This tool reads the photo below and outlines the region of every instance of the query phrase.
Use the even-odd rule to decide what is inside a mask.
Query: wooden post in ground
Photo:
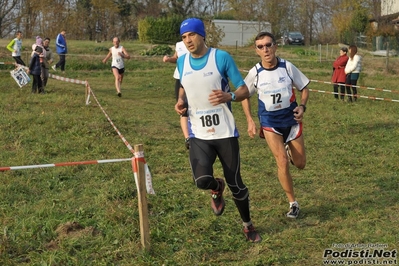
[[[138,202],[140,221],[140,225],[141,243],[144,250],[149,251],[150,247],[149,225],[148,212],[148,207],[146,194],[147,194],[146,190],[146,186],[145,177],[146,179],[145,170],[144,150],[142,144],[134,145],[135,155],[135,159],[137,172],[138,192]]]

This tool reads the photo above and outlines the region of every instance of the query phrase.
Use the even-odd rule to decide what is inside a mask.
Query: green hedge
[[[170,44],[174,44],[182,39],[181,38],[179,33],[179,29],[181,22],[185,19],[180,16],[168,16],[170,17],[155,18],[151,17],[147,17],[144,19],[139,21],[138,25],[139,35],[139,40],[142,42],[146,42],[158,44],[163,44],[167,43]]]

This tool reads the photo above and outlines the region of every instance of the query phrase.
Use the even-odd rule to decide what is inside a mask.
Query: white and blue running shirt
[[[213,90],[222,90],[226,92],[230,91],[228,80],[229,77],[233,85],[237,88],[245,84],[239,71],[231,56],[225,51],[209,48],[206,54],[200,58],[194,58],[188,53],[178,58],[177,63],[181,83],[184,88],[188,103],[189,127],[190,137],[206,140],[220,139],[239,136],[231,110],[231,102],[212,106],[208,99]]]
[[[298,124],[294,119],[294,115],[293,111],[298,105],[295,96],[295,88],[300,91],[306,87],[310,82],[308,78],[290,62],[277,57],[278,63],[273,69],[264,69],[260,63],[258,63],[250,70],[245,79],[247,85],[251,96],[256,92],[258,93],[258,114],[261,126],[264,127],[288,127]]]
[[[121,54],[123,51],[123,46],[118,46],[120,47],[116,48],[114,46],[112,48],[111,46],[112,60],[111,66],[113,67],[116,67],[118,69],[123,69],[124,67],[124,59],[119,55],[119,51]]]

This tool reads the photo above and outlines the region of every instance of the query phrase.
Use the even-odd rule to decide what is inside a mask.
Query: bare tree
[[[17,22],[19,6],[19,1],[17,0],[3,0],[0,6],[0,37],[4,37],[8,35],[12,32],[14,32],[19,29],[19,25]]]
[[[225,10],[226,6],[226,5],[225,1],[221,0],[212,0],[210,5],[211,5],[210,11],[212,12],[211,14],[215,16],[220,14],[221,12]]]
[[[195,16],[208,19],[217,16],[233,17],[238,20],[264,21],[271,23],[273,33],[278,37],[287,31],[300,30],[305,36],[309,44],[315,39],[325,42],[332,42],[342,39],[345,32],[350,26],[354,13],[361,8],[366,9],[370,18],[377,18],[381,16],[381,9],[388,10],[395,7],[396,0],[304,0],[299,4],[294,0],[145,0],[2,0],[0,7],[0,36],[8,36],[17,29],[22,30],[27,39],[39,34],[51,37],[56,35],[63,28],[67,30],[69,38],[82,39],[96,39],[101,31],[101,39],[108,39],[114,35],[123,36],[127,38],[134,37],[139,20],[147,16],[155,17],[172,15],[181,15],[182,17]]]
[[[319,0],[318,5],[317,13],[315,15],[315,26],[313,29],[313,36],[312,40],[317,40],[317,41],[325,44],[330,43],[337,43],[339,39],[337,34],[335,34],[336,30],[333,25],[332,20],[333,15],[336,9],[336,1],[326,0]]]
[[[293,23],[292,20],[294,11],[293,8],[290,8],[290,0],[270,0],[265,3],[266,11],[266,17],[263,19],[271,23],[272,32],[277,38],[283,35],[287,31],[291,30],[292,27],[289,25]]]
[[[35,24],[36,26],[36,21],[39,15],[38,6],[38,0],[21,0],[21,7],[19,15],[21,26],[24,30],[26,38],[32,38],[34,29]]]
[[[165,14],[171,14],[183,16],[183,17],[194,16],[198,17],[213,16],[217,14],[217,12],[221,11],[224,6],[224,0],[164,0]]]
[[[371,16],[371,18],[379,18],[381,15],[381,0],[368,0],[368,8],[370,12]],[[390,0],[392,1],[394,0]]]
[[[236,19],[239,20],[244,20],[261,21],[265,18],[266,14],[266,8],[264,4],[264,1],[258,0],[226,0],[228,4],[227,7],[234,11],[233,13]]]

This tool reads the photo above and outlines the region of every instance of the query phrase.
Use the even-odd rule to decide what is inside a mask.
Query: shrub
[[[218,47],[221,41],[225,35],[224,31],[219,27],[214,24],[211,20],[204,20],[204,22],[206,30],[206,42],[208,46],[213,47]]]
[[[158,44],[174,44],[181,40],[179,29],[181,23],[185,18],[176,15],[174,16],[159,18],[147,17],[139,22],[139,40],[142,42],[146,42]],[[214,24],[211,19],[203,19],[205,25],[206,31],[206,42],[208,46],[213,47],[217,47],[225,35],[222,29]]]
[[[142,42],[148,42],[160,44],[164,43],[168,43],[173,44],[180,40],[179,29],[180,25],[184,18],[180,16],[169,16],[171,17],[155,18],[151,17],[147,17],[139,22],[139,40]]]
[[[162,55],[172,54],[173,53],[173,49],[167,45],[159,45],[150,49],[142,51],[140,54],[141,55],[145,56]]]

